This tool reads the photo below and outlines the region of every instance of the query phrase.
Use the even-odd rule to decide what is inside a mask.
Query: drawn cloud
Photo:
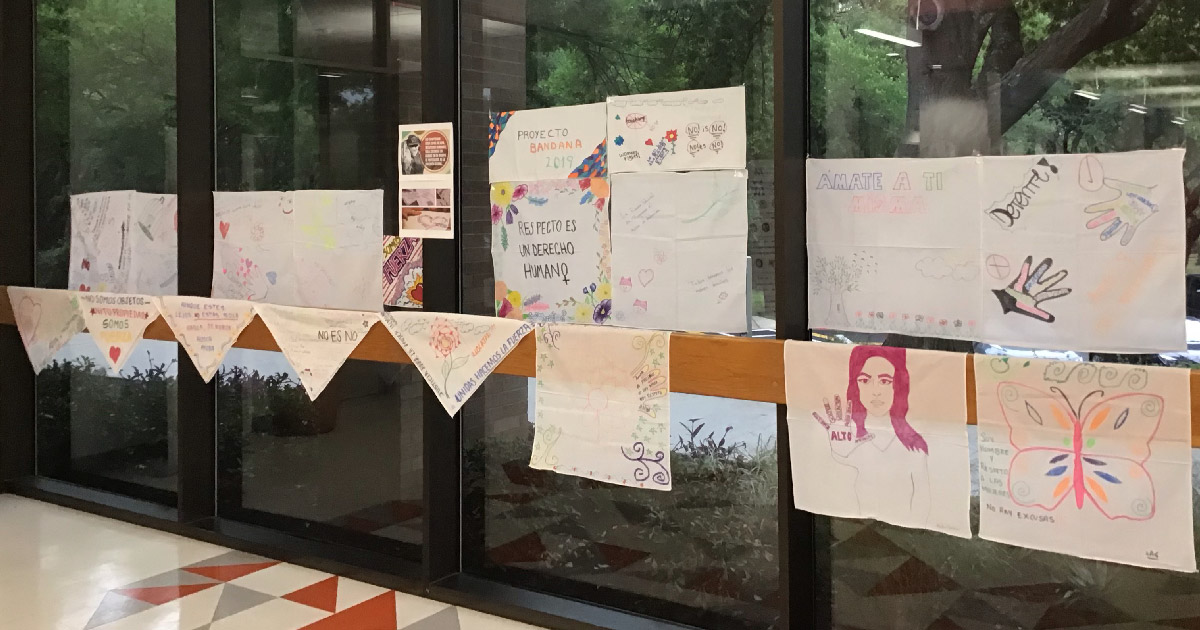
[[[915,268],[924,278],[939,279],[951,278],[958,281],[967,281],[975,279],[979,273],[976,263],[968,261],[951,265],[939,256],[932,256],[921,259],[916,263]]]

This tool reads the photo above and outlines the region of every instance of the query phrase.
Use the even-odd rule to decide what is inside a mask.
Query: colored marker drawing
[[[850,352],[845,409],[839,396],[834,396],[832,406],[826,398],[824,404],[825,417],[814,411],[812,415],[827,431],[831,455],[835,461],[854,470],[854,490],[859,508],[891,515],[900,515],[921,524],[927,523],[930,510],[930,483],[928,469],[928,443],[908,422],[910,380],[905,349],[873,346],[857,346]]]
[[[1074,402],[1059,386],[1050,386],[1048,391],[1009,381],[998,384],[997,394],[1015,451],[1009,465],[1007,486],[1010,497],[1017,505],[1055,511],[1070,497],[1075,508],[1082,511],[1089,502],[1108,519],[1149,520],[1156,513],[1155,483],[1144,465],[1151,455],[1150,444],[1157,432],[1163,416],[1164,400],[1161,396],[1142,393],[1127,393],[1106,397],[1103,389],[1093,389]]]

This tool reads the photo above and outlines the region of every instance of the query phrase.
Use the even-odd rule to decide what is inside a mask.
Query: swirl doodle
[[[536,466],[540,465],[557,466],[559,462],[559,458],[553,451],[562,435],[562,428],[556,425],[545,425],[538,427],[531,455],[531,465]]]
[[[632,457],[623,447],[620,452],[628,460],[640,465],[634,469],[634,479],[639,482],[650,480],[657,484],[665,486],[670,484],[670,473],[662,463],[666,457],[664,451],[655,451],[652,456],[647,456],[647,448],[644,442],[639,441],[634,443],[631,448],[633,453]],[[651,464],[655,466],[660,470],[652,471]]]
[[[655,349],[664,350],[667,344],[666,337],[663,333],[655,333],[647,337],[645,336],[638,336],[634,338],[632,345],[635,350],[644,351],[643,358],[630,373],[636,375],[646,365]]]

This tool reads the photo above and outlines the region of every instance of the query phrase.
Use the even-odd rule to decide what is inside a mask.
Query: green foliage
[[[38,215],[38,282],[44,286],[65,287],[68,255],[69,195],[95,191],[133,189],[149,192],[173,192],[175,184],[175,2],[171,0],[44,0],[37,2],[36,101],[36,164]]]
[[[770,0],[739,0],[735,2],[710,0],[608,0],[582,3],[571,0],[530,0],[527,9],[528,107],[535,108],[603,101],[609,95],[722,87],[745,84],[747,91],[748,157],[754,159],[770,158],[773,151],[773,127],[772,4]]]

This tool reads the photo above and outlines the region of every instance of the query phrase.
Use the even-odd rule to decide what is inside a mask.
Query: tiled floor
[[[32,630],[536,630],[530,626],[312,570],[11,495],[0,496],[0,627]]]

